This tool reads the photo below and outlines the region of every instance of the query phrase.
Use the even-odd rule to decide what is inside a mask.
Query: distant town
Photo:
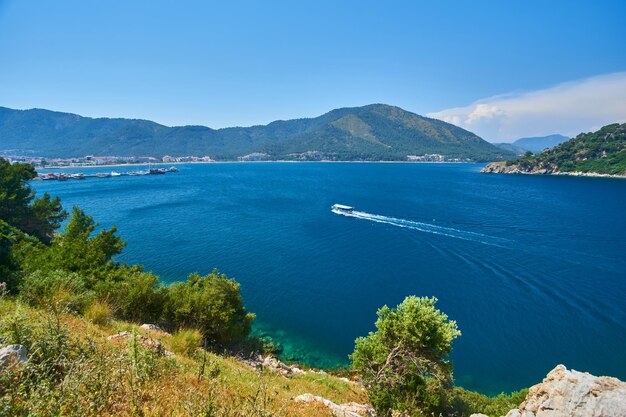
[[[198,163],[217,162],[209,156],[171,156],[167,155],[162,157],[142,156],[125,157],[121,156],[98,156],[88,155],[83,157],[65,158],[52,158],[36,156],[15,155],[15,151],[0,151],[0,156],[13,163],[18,162],[31,164],[36,168],[92,167],[126,165],[142,165],[168,163]],[[406,162],[471,162],[470,158],[461,158],[435,153],[436,154],[406,155]],[[288,161],[335,161],[332,157],[323,153],[315,151],[310,151],[302,154],[290,154]],[[237,158],[238,162],[250,162],[273,161],[270,154],[258,152],[254,152]]]
[[[70,158],[49,158],[37,156],[26,156],[12,155],[6,151],[0,153],[0,155],[8,160],[12,163],[18,162],[31,164],[36,168],[51,168],[74,167],[91,167],[117,165],[139,165],[168,163],[215,162],[210,156],[184,156],[180,157],[164,156],[161,158],[147,156],[143,157],[100,156],[94,156],[90,155],[82,157]]]

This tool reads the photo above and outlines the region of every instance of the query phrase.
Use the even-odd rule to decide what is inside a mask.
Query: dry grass
[[[200,350],[192,355],[181,353],[170,358],[157,355],[130,340],[125,344],[117,344],[106,340],[106,336],[124,330],[128,330],[159,339],[167,350],[173,350],[177,343],[176,336],[145,331],[132,324],[114,321],[100,326],[78,316],[67,314],[57,315],[21,305],[11,300],[0,300],[0,337],[11,339],[15,330],[14,322],[19,315],[23,331],[40,340],[65,340],[63,356],[69,358],[62,368],[63,378],[50,379],[39,372],[34,363],[9,375],[0,375],[0,404],[9,406],[0,408],[0,417],[5,409],[10,415],[42,415],[166,416],[265,417],[275,416],[296,417],[331,416],[326,408],[317,404],[300,404],[293,401],[294,396],[306,393],[322,396],[338,403],[354,401],[366,404],[366,393],[358,385],[345,382],[334,376],[313,373],[289,376],[253,369],[235,358],[220,356]],[[49,334],[53,322],[58,322],[66,336],[60,338],[58,334]],[[10,387],[2,383],[10,380],[14,382]],[[29,385],[34,379],[38,383]]]
[[[113,311],[110,305],[105,301],[95,300],[85,309],[84,313],[84,317],[88,320],[95,324],[100,325],[105,325],[109,323],[113,315]]]

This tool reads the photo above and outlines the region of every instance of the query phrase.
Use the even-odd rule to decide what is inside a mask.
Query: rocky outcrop
[[[565,365],[557,365],[541,383],[531,387],[525,401],[516,409],[510,411],[505,417],[626,417],[626,383],[612,377],[597,377],[590,374],[566,369]]]
[[[591,172],[582,172],[578,171],[566,172],[562,172],[553,167],[547,168],[543,166],[539,167],[535,166],[529,167],[523,167],[517,164],[508,164],[504,162],[494,162],[490,163],[481,170],[482,173],[511,174],[547,175],[557,175],[574,176],[595,177],[626,178],[626,175],[619,175],[603,174]]]
[[[508,164],[508,166],[506,162],[491,162],[480,171],[483,173],[488,173],[511,174],[533,174],[537,175],[548,174],[552,174],[556,173],[553,169],[543,168],[524,168],[517,164]]]
[[[271,356],[254,355],[248,358],[239,358],[244,363],[255,369],[260,369],[264,368],[282,375],[293,375],[309,373],[295,366],[290,366]]]
[[[28,351],[26,347],[20,344],[13,344],[0,348],[0,369],[2,369],[13,366],[29,362],[27,357]]]
[[[158,326],[154,324],[142,324],[139,329],[146,330],[158,333],[166,334],[170,335],[169,334]]]
[[[339,405],[322,397],[312,395],[307,393],[298,396],[293,399],[297,402],[309,403],[318,402],[324,405],[331,410],[333,416],[338,417],[376,417],[374,410],[368,406],[356,403],[353,402]]]

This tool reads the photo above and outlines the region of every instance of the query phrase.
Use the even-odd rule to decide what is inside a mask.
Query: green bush
[[[414,416],[441,412],[445,407],[447,389],[452,387],[452,366],[447,357],[451,351],[451,342],[461,334],[454,321],[450,321],[447,316],[435,307],[437,298],[417,297],[409,296],[395,310],[385,306],[377,311],[376,331],[356,340],[355,350],[351,357],[353,367],[358,371],[367,390],[370,401],[380,416],[389,416],[394,411],[402,412]]]
[[[36,271],[25,276],[22,281],[20,287],[20,297],[29,304],[37,306],[58,308],[62,310],[68,310],[74,312],[78,312],[82,311],[91,299],[92,293],[86,290],[84,283],[83,277],[78,274],[59,270],[55,271]]]
[[[182,329],[173,334],[170,342],[170,346],[175,353],[191,356],[196,350],[199,347],[202,340],[202,336],[201,332],[195,329]]]
[[[244,307],[240,291],[240,286],[237,282],[214,270],[211,274],[204,276],[197,274],[191,274],[186,282],[174,283],[167,287],[167,300],[165,306],[165,317],[173,328],[188,327],[198,328],[209,343],[219,345],[231,345],[243,341],[249,334],[255,316],[247,311]]]
[[[152,274],[142,272],[140,267],[132,267],[124,266],[111,273],[109,279],[96,284],[96,292],[99,297],[107,300],[114,308],[116,317],[127,320],[144,323],[158,322],[162,315],[164,305],[166,301],[166,289],[160,285],[158,277]]]
[[[446,415],[451,415],[468,416],[475,413],[480,413],[485,414],[491,417],[499,417],[507,414],[510,410],[518,407],[524,400],[528,393],[528,389],[524,389],[508,394],[502,393],[494,397],[490,397],[486,395],[471,391],[466,390],[460,387],[455,387],[447,393]]]

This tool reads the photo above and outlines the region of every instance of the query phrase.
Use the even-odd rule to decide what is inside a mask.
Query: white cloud
[[[428,114],[428,116],[449,122],[469,130],[490,141],[497,142],[509,142],[521,137],[549,135],[555,133],[573,136],[581,132],[588,132],[610,123],[626,121],[626,72],[598,76],[562,84],[546,89],[520,93],[513,93],[480,100],[468,106],[448,109]]]

